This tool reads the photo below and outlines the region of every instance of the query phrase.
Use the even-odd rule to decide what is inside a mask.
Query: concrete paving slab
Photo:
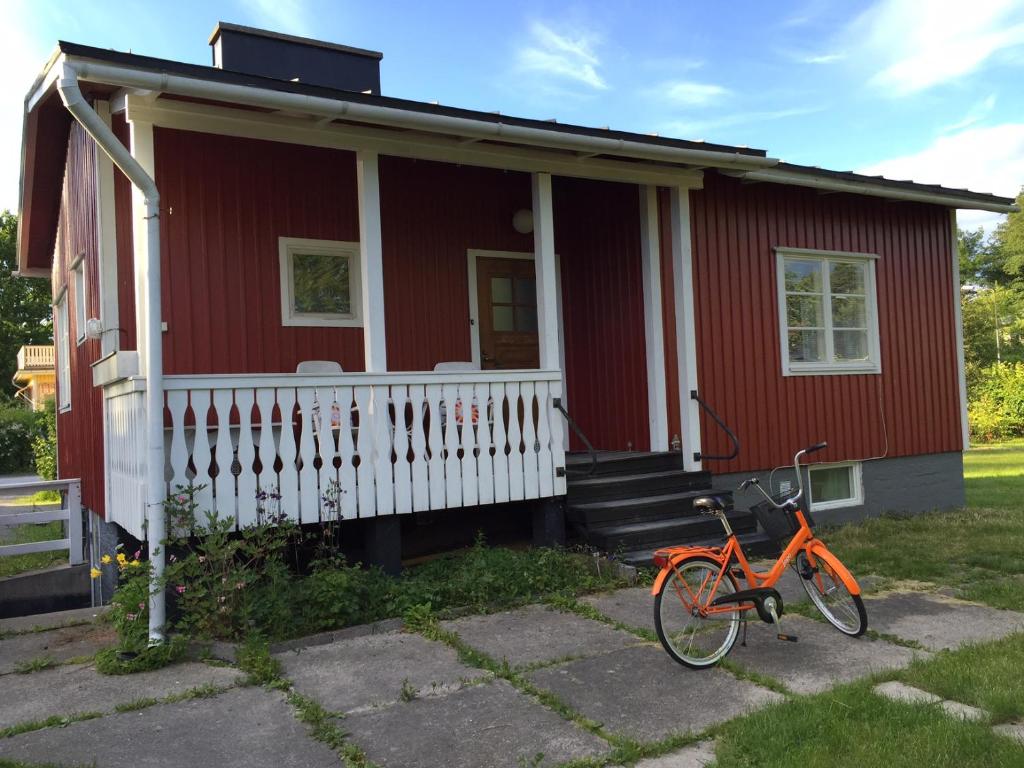
[[[42,614],[38,614],[0,619],[0,633],[20,633],[43,629],[58,628],[68,625],[91,622],[109,610],[109,606],[97,606],[99,607],[73,609]]]
[[[942,708],[952,717],[969,721],[986,721],[989,717],[989,713],[982,709],[959,702],[946,700],[941,703]]]
[[[879,640],[847,637],[826,623],[794,615],[786,615],[783,621],[784,632],[798,637],[798,643],[778,641],[774,627],[758,622],[749,622],[746,647],[737,642],[729,656],[731,660],[745,668],[771,677],[798,693],[815,693],[878,671],[904,668],[916,657],[928,654]]]
[[[889,681],[874,686],[873,691],[877,694],[898,702],[915,704],[919,703],[934,704],[942,701],[941,697],[915,687],[896,681]]]
[[[257,688],[233,689],[216,697],[155,706],[145,709],[28,733],[0,741],[0,757],[32,763],[68,765],[97,765],[106,768],[165,768],[169,766],[215,766],[219,768],[315,768],[339,765],[339,756],[325,745],[310,738],[281,693]]]
[[[704,768],[715,762],[715,746],[713,740],[706,740],[691,745],[672,753],[656,758],[640,761],[634,768]]]
[[[1015,632],[1024,631],[1024,614],[954,600],[924,593],[904,592],[877,598],[865,598],[869,627],[879,632],[890,634],[905,640],[912,640],[931,650],[954,649],[964,644],[995,640]]]
[[[282,663],[284,676],[290,679],[298,692],[314,698],[330,711],[345,713],[395,702],[401,698],[403,687],[410,686],[419,693],[442,692],[459,688],[467,681],[487,675],[483,671],[461,664],[454,649],[414,634],[391,633],[379,635],[369,635],[275,655]]]
[[[532,672],[528,676],[537,686],[551,692],[574,709],[613,732],[646,741],[662,739],[674,733],[696,732],[782,698],[779,694],[738,679],[720,668],[695,672],[675,663],[660,647],[650,644],[624,649]]]
[[[55,662],[61,662],[84,656],[91,656],[101,649],[115,645],[117,641],[116,631],[111,625],[101,624],[87,624],[40,632],[29,632],[24,634],[14,635],[0,641],[0,675],[14,672],[19,665],[40,658],[48,658]]]
[[[581,602],[591,605],[604,615],[631,627],[640,628],[655,632],[653,610],[654,599],[648,587],[639,587],[619,590],[613,592],[594,595],[581,598]]]
[[[524,765],[551,766],[570,759],[601,755],[610,751],[609,745],[595,735],[583,730],[516,690],[505,681],[499,680],[489,684],[469,688],[444,696],[420,699],[379,710],[348,716],[341,725],[351,740],[362,748],[372,762],[385,768],[436,768],[439,764],[449,768],[520,768]]]
[[[1019,723],[1011,723],[1001,724],[993,727],[993,731],[1000,735],[1002,735],[1014,740],[1024,746],[1024,722]]]
[[[64,716],[89,712],[113,712],[117,704],[125,704],[146,698],[159,699],[203,685],[230,686],[240,681],[243,676],[238,670],[199,663],[180,663],[149,672],[119,676],[100,675],[91,665],[69,665],[23,675],[13,674],[2,678],[3,695],[0,699],[0,728],[54,716]]]
[[[463,618],[441,623],[445,629],[456,632],[466,643],[497,660],[507,659],[510,663],[517,666],[560,659],[572,656],[583,656],[626,647],[641,642],[634,635],[573,614],[559,612],[542,606],[532,605],[515,611]]]

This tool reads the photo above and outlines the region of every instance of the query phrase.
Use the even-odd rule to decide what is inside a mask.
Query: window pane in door
[[[512,279],[508,277],[491,277],[491,301],[499,303],[512,303]]]
[[[515,330],[513,307],[509,306],[492,306],[493,331],[510,332]]]
[[[787,292],[820,293],[822,289],[821,269],[822,263],[818,261],[812,261],[793,259],[785,259],[785,288]]]
[[[536,299],[535,278],[524,278],[520,277],[515,279],[515,303],[520,304],[536,304]]]
[[[819,362],[823,360],[825,355],[824,346],[824,332],[820,330],[790,330],[788,338],[789,358],[791,362]]]
[[[349,257],[335,254],[315,253],[294,253],[292,263],[294,312],[302,314],[340,314],[347,315],[352,313],[349,279]]]
[[[834,334],[834,353],[836,361],[863,361],[868,359],[868,342],[866,330],[836,330]]]
[[[534,333],[537,331],[537,314],[536,307],[532,305],[526,305],[515,307],[515,330],[519,332]]]
[[[848,294],[863,295],[865,291],[865,277],[866,265],[841,262],[831,262],[830,267],[830,289],[832,294]]]

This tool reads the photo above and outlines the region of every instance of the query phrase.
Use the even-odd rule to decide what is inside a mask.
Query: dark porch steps
[[[652,552],[659,547],[696,543],[719,545],[725,542],[721,524],[716,518],[701,515],[694,511],[692,504],[695,499],[712,492],[710,472],[686,472],[681,453],[600,452],[595,467],[589,454],[574,454],[567,457],[568,483],[566,518],[571,530],[578,539],[607,553],[617,555],[629,563],[650,564]],[[756,519],[750,513],[734,511],[731,506],[726,515],[735,531],[752,544],[751,555],[769,543],[758,540]],[[715,491],[731,500],[731,493]]]
[[[748,558],[761,557],[773,557],[778,555],[778,550],[776,546],[763,531],[758,530],[751,532],[738,534],[739,540],[743,547],[744,552]],[[652,555],[657,547],[653,548],[644,547],[636,550],[620,552],[616,558],[628,564],[648,567],[653,565]],[[724,533],[709,538],[686,542],[685,545],[696,546],[720,547],[725,545]]]

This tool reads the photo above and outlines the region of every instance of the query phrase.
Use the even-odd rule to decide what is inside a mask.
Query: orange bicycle
[[[778,639],[796,642],[797,637],[783,633],[779,622],[785,607],[775,586],[787,567],[794,567],[806,592],[819,611],[838,631],[855,638],[867,630],[867,616],[858,583],[846,568],[812,532],[813,521],[799,507],[805,491],[799,458],[827,447],[824,442],[795,453],[793,465],[799,489],[793,494],[772,498],[754,477],[740,484],[741,491],[754,486],[765,498],[752,509],[765,531],[780,544],[790,539],[768,573],[754,573],[726,516],[726,499],[713,495],[695,499],[693,506],[702,514],[719,517],[728,539],[723,547],[681,546],[660,549],[654,553],[654,562],[661,570],[653,585],[655,626],[661,643],[672,658],[683,665],[697,669],[713,667],[730,652],[737,638],[741,622],[754,610],[761,621],[775,625]],[[738,579],[745,578],[748,589],[739,589]]]

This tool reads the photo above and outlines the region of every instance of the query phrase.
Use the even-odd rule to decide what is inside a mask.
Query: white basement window
[[[86,338],[87,304],[86,285],[85,264],[84,253],[71,266],[73,279],[75,311],[76,320],[75,327],[77,344],[81,344]]]
[[[810,500],[812,512],[859,505],[863,504],[863,490],[861,465],[858,461],[849,463],[811,466],[809,470],[810,476]]]
[[[874,255],[784,248],[777,248],[778,294],[783,375],[881,373]]]
[[[282,324],[286,326],[318,326],[357,327],[362,325],[360,296],[359,243],[282,237],[279,242],[282,310]]]
[[[56,324],[58,379],[58,406],[60,411],[68,411],[71,406],[70,344],[70,337],[68,303],[68,293],[66,288],[58,298],[56,305]]]

